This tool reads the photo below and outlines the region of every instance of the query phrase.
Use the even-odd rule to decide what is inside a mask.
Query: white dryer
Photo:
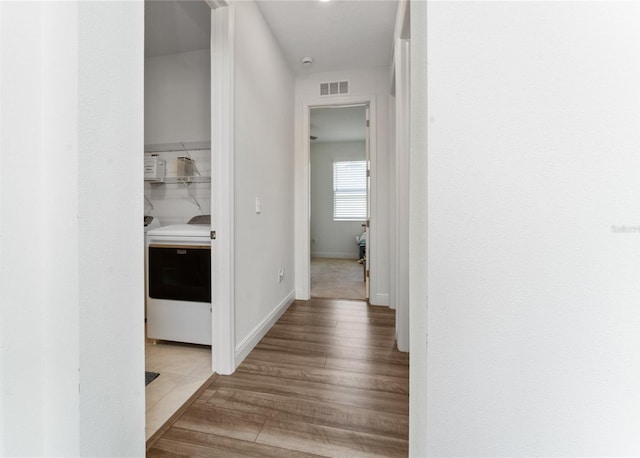
[[[207,215],[194,217],[186,224],[171,225],[149,230],[146,235],[147,303],[147,336],[152,339],[211,345],[212,340],[211,301],[211,238],[210,219]]]

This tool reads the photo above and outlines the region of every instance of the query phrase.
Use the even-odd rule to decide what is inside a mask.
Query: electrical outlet
[[[283,280],[285,272],[284,268],[281,267],[279,270],[278,275],[278,283],[281,283]]]

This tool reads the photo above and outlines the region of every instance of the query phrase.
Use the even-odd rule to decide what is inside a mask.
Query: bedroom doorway
[[[368,104],[352,105],[311,107],[309,115],[310,188],[310,297],[320,298],[363,300],[369,299],[367,247],[369,212],[369,147]]]

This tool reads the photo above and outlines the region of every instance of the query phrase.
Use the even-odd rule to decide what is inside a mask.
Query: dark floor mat
[[[157,378],[160,374],[155,372],[153,372],[145,371],[145,386],[147,385]]]

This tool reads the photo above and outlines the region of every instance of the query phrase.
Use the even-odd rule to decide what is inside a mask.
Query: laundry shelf
[[[181,176],[173,177],[168,177],[152,179],[146,179],[144,180],[152,185],[165,184],[182,184],[188,195],[189,200],[191,200],[200,210],[202,209],[200,204],[196,197],[190,188],[189,184],[196,183],[211,183],[211,177],[203,176]]]
[[[199,176],[187,176],[183,177],[168,177],[153,179],[144,180],[153,184],[176,184],[183,183],[181,184],[198,183],[211,183],[211,177]]]

